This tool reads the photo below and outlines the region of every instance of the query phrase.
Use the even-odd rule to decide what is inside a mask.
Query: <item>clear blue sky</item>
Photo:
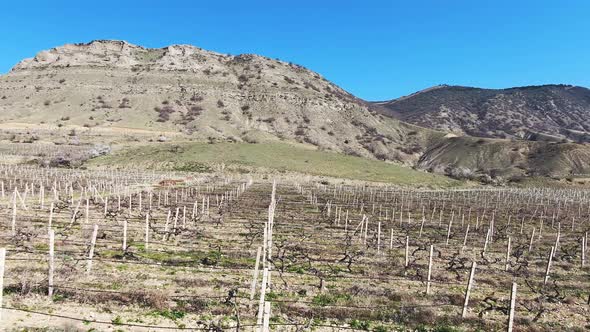
[[[550,83],[565,83],[590,87],[590,0],[567,1],[544,0],[480,1],[476,0],[336,1],[309,0],[286,1],[175,0],[153,1],[100,0],[96,1],[26,1],[4,0],[0,8],[0,72],[6,72],[22,58],[34,56],[38,51],[67,43],[86,42],[95,39],[120,39],[149,47],[160,47],[177,43],[193,44],[206,49],[232,54],[255,53],[300,64],[318,72],[357,96],[370,100],[385,100],[441,83],[495,88]]]

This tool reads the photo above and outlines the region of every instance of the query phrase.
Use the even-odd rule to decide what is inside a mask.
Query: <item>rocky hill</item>
[[[188,45],[174,45],[158,49],[145,48],[122,41],[99,40],[84,44],[71,44],[38,53],[35,57],[21,61],[7,74],[0,77],[0,123],[41,123],[58,126],[77,125],[91,130],[120,129],[132,129],[180,133],[192,139],[255,142],[261,140],[294,140],[308,143],[327,150],[412,164],[418,159],[425,136],[419,135],[414,127],[369,111],[367,104],[327,80],[320,75],[301,66],[256,55],[246,54],[234,56],[212,52]]]
[[[427,89],[408,96],[384,102],[378,102],[374,104],[386,113],[404,121],[433,129],[480,137],[509,138],[556,141],[565,139],[577,142],[590,142],[590,90],[582,87],[566,85],[551,85],[520,87],[505,89],[485,89],[457,86],[446,86],[442,85]]]

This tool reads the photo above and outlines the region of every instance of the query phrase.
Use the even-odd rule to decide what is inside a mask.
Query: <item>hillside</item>
[[[590,149],[587,144],[542,142],[519,141],[500,139],[484,139],[465,136],[446,139],[432,145],[422,156],[415,167],[437,173],[446,174],[455,178],[479,179],[488,182],[519,181],[525,177],[549,177],[558,179],[569,178],[575,178],[585,181],[590,173]]]
[[[35,57],[21,61],[7,74],[0,77],[0,121],[5,125],[12,123],[42,124],[57,127],[75,126],[81,132],[145,130],[155,132],[178,133],[191,140],[254,142],[270,140],[289,140],[307,143],[323,149],[348,154],[413,164],[419,157],[420,148],[427,137],[418,133],[416,128],[370,111],[365,103],[325,79],[320,75],[298,65],[255,55],[228,55],[207,51],[188,45],[174,45],[159,49],[148,49],[121,41],[98,40],[85,44],[71,44],[38,53]]]
[[[384,112],[404,121],[428,128],[481,137],[558,141],[564,139],[579,142],[590,142],[590,90],[582,87],[566,85],[551,85],[520,87],[505,89],[485,89],[457,86],[446,86],[442,85],[427,89],[408,96],[384,102],[373,103]]]
[[[0,76],[0,141],[7,144],[5,151],[22,150],[22,146],[14,143],[39,143],[26,151],[29,156],[99,143],[111,145],[118,153],[105,162],[128,164],[128,160],[153,165],[168,157],[167,148],[149,146],[169,141],[184,148],[176,157],[182,167],[191,160],[211,164],[225,163],[263,168],[368,180],[406,183],[431,181],[422,170],[463,178],[470,178],[501,183],[510,179],[536,175],[560,178],[589,173],[590,149],[588,145],[562,143],[563,131],[567,129],[568,137],[586,130],[590,125],[586,116],[587,89],[567,86],[554,86],[493,90],[440,86],[389,102],[371,104],[357,98],[316,73],[298,65],[257,55],[229,55],[212,52],[188,45],[174,45],[158,49],[150,49],[120,41],[99,40],[84,44],[70,44],[38,53],[35,57],[21,61],[8,74]],[[494,137],[550,137],[554,142],[532,142],[490,138],[455,137],[444,132],[449,130],[470,135]],[[543,120],[547,103],[566,115],[555,116],[553,122]],[[498,127],[497,113],[502,118],[514,117],[505,127]],[[223,149],[234,151],[229,160],[223,159]],[[400,166],[412,167],[418,170],[400,170]],[[369,164],[356,157],[373,159]],[[435,182],[444,183],[445,179],[433,178]],[[439,103],[438,112],[430,110]],[[142,153],[145,158],[132,158]]]

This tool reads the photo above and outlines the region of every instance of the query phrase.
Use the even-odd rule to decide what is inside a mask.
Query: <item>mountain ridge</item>
[[[429,128],[473,136],[496,138],[512,138],[538,140],[556,140],[563,139],[580,142],[588,142],[590,138],[590,89],[579,86],[564,84],[545,84],[501,89],[490,89],[460,86],[441,85],[422,90],[410,95],[387,101],[372,102],[381,112],[404,121]]]
[[[390,116],[383,105],[367,102],[342,89],[319,74],[299,65],[252,54],[230,55],[207,51],[191,45],[173,45],[157,49],[141,47],[122,41],[97,40],[88,43],[70,44],[40,52],[34,57],[19,62],[9,73],[0,76],[0,121],[3,125],[0,140],[30,142],[41,133],[40,124],[47,140],[56,144],[82,143],[97,140],[122,146],[166,140],[163,136],[183,141],[232,142],[250,144],[281,141],[301,143],[320,150],[376,159],[460,178],[482,179],[488,182],[500,183],[525,176],[549,176],[561,178],[576,174],[590,173],[590,148],[586,145],[561,144],[559,137],[552,142],[514,142],[510,139],[482,138],[449,134],[449,130],[434,129]],[[439,86],[397,100],[401,104],[449,89],[470,89]],[[26,131],[9,129],[12,122],[17,129],[30,124],[32,129]],[[549,158],[556,161],[545,167],[542,161]],[[488,165],[483,160],[497,161]],[[70,128],[67,134],[61,128]]]

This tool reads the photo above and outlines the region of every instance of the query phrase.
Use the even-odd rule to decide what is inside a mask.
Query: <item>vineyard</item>
[[[1,325],[7,330],[35,330],[108,331],[163,331],[167,330],[240,331],[333,331],[356,330],[381,331],[413,330],[424,331],[529,331],[584,330],[588,324],[590,282],[585,259],[590,213],[590,191],[579,189],[537,189],[495,188],[430,190],[381,185],[241,176],[205,175],[178,172],[83,170],[0,165],[0,242]]]

